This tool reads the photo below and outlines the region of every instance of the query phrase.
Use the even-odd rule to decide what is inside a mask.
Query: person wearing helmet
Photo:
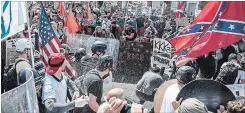
[[[85,48],[80,48],[76,50],[74,54],[75,60],[74,64],[75,63],[76,74],[77,72],[77,77],[80,77],[81,74],[79,73],[83,73],[82,66],[82,61],[81,63],[82,56],[83,58],[86,54],[86,52]]]
[[[95,69],[90,70],[89,72],[75,81],[76,84],[80,91],[81,92],[87,96],[89,96],[89,102],[90,104],[85,106],[82,110],[76,110],[79,111],[81,113],[81,111],[84,113],[96,113],[101,103],[102,96],[103,90],[103,80],[109,76],[111,71],[113,67],[113,57],[108,55],[103,55],[99,60]]]
[[[183,87],[188,83],[196,79],[196,71],[193,67],[187,66],[184,66],[180,67],[177,71],[176,76],[177,80],[176,78],[176,83],[173,84],[166,88],[165,93],[163,97],[162,103],[161,107],[162,105],[160,112],[163,113],[173,113],[175,111],[172,105],[172,102],[174,102],[178,94],[182,88]]]
[[[133,26],[132,23],[128,22],[127,24],[126,22],[126,29],[124,30],[123,37],[126,41],[134,41],[136,39],[137,35],[136,30],[131,26]]]
[[[107,50],[107,46],[104,42],[100,41],[95,41],[92,45],[91,49],[92,53],[91,55],[87,55],[83,57],[82,56],[81,63],[81,68],[82,72],[77,74],[79,75],[77,76],[81,76],[84,75],[88,72],[96,67],[96,64],[99,58],[103,56],[105,53],[106,48]]]
[[[30,43],[32,43],[28,41],[30,40],[23,38],[19,39],[18,39],[16,43],[16,52],[18,56],[18,57],[15,62],[16,62],[15,67],[16,67],[16,71],[17,75],[19,74],[20,70],[27,68],[31,68],[31,65],[30,65],[28,60],[30,56]]]
[[[80,61],[82,57],[86,55],[86,51],[85,48],[80,48],[76,50],[74,55],[75,59],[75,61]]]

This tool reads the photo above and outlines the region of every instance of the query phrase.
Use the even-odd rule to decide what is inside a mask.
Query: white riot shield
[[[1,97],[1,109],[2,113],[39,113],[38,103],[37,98],[35,84],[33,75],[32,71],[27,71],[26,74],[26,82],[15,88],[9,91],[2,94]]]
[[[105,55],[109,55],[113,56],[113,60],[114,62],[113,67],[117,67],[116,66],[118,59],[119,47],[120,43],[119,40],[115,39],[108,38],[94,37],[90,35],[76,34],[72,36],[68,36],[67,44],[71,47],[72,51],[74,52],[79,48],[85,48],[87,54],[91,54],[92,52],[91,53],[91,48],[92,44],[96,41],[102,41],[106,43],[107,45],[107,47]]]

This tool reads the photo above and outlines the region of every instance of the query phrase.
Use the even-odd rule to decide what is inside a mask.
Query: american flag
[[[46,67],[48,64],[48,60],[49,56],[53,54],[54,53],[58,53],[60,52],[60,48],[62,47],[60,42],[59,41],[58,37],[56,36],[54,30],[52,28],[46,13],[45,12],[44,8],[42,7],[40,18],[39,35],[40,35],[39,40],[39,46],[41,55],[40,56]],[[66,56],[67,63],[66,72],[71,78],[74,77],[75,77],[75,72],[71,65],[71,61],[70,61],[69,57]]]

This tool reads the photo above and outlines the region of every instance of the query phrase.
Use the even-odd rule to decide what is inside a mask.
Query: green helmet
[[[103,55],[105,56],[102,56],[99,60],[97,67],[97,68],[99,71],[103,71],[107,69],[112,69],[113,65],[113,57],[108,55]]]
[[[105,53],[105,51],[107,48],[107,46],[104,42],[100,41],[95,41],[92,45],[91,49],[92,53],[96,54],[94,53],[98,52]]]

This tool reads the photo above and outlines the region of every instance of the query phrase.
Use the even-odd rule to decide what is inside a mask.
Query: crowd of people
[[[75,18],[79,26],[79,31],[75,34],[81,34],[92,35],[96,37],[111,38],[121,40],[134,41],[138,40],[146,42],[150,42],[150,39],[156,38],[161,38],[166,35],[170,35],[170,34],[175,32],[179,27],[185,27],[180,25],[177,29],[175,17],[170,15],[170,14],[165,16],[153,15],[148,16],[147,14],[136,15],[128,11],[126,15],[122,10],[110,11],[103,11],[102,9],[96,8],[91,9],[91,13],[92,17],[88,15],[87,7],[90,7],[90,5],[78,4],[73,3],[72,7],[72,11]],[[61,40],[65,38],[67,33],[67,29],[65,26],[65,22],[68,16],[62,16],[59,11],[52,5],[46,5],[45,8],[46,13],[50,20],[53,28],[56,34]],[[38,31],[38,25],[40,16],[40,12],[41,8],[40,4],[30,5],[29,10],[30,24],[33,32]],[[24,31],[25,37],[28,37],[28,32]]]
[[[184,66],[180,67],[175,67],[175,56],[173,59],[172,73],[167,80],[162,77],[161,73],[161,68],[154,66],[149,67],[149,71],[145,72],[136,85],[135,94],[141,101],[130,103],[124,96],[124,89],[118,88],[111,89],[103,94],[103,85],[113,81],[113,56],[106,55],[107,45],[102,41],[95,41],[90,48],[78,48],[74,54],[75,59],[74,63],[77,76],[76,78],[71,78],[63,73],[67,63],[65,55],[69,53],[69,48],[66,43],[67,35],[67,30],[64,24],[67,17],[63,17],[57,9],[52,5],[44,6],[46,13],[50,20],[53,30],[60,40],[64,53],[53,53],[49,58],[47,68],[42,64],[40,58],[36,57],[38,62],[35,61],[35,69],[30,70],[42,77],[42,88],[37,90],[37,95],[39,103],[39,109],[41,113],[66,113],[70,112],[77,113],[148,113],[154,113],[154,108],[148,109],[143,107],[144,102],[148,101],[153,102],[156,93],[161,84],[170,80],[174,80],[173,84],[166,89],[162,103],[161,113],[209,113],[209,111],[204,103],[195,98],[191,98],[184,100],[176,100],[177,95],[184,86],[192,81],[199,79],[209,79],[220,82],[225,85],[236,84],[245,84],[245,75],[238,76],[239,71],[245,71],[245,39],[239,42],[230,46],[202,56],[197,59],[190,62]],[[84,34],[96,37],[117,39],[121,41],[135,41],[138,39],[144,42],[150,42],[154,37],[162,38],[173,33],[178,29],[174,20],[174,16],[162,16],[156,21],[152,21],[147,15],[124,15],[122,11],[118,10],[113,12],[105,12],[95,8],[92,10],[93,18],[88,18],[86,7],[92,7],[88,5],[72,5],[72,11],[74,16],[79,24],[80,29],[76,34]],[[7,71],[7,75],[14,75],[7,77],[2,89],[2,93],[10,90],[22,84],[25,76],[17,77],[32,67],[29,62],[30,52],[30,47],[26,38],[29,37],[26,29],[16,43],[16,53],[18,56],[12,68]],[[237,95],[237,100],[232,100],[224,105],[220,105],[217,109],[217,113],[245,113],[245,97],[241,97]],[[32,34],[38,35],[41,5],[38,3],[29,7],[29,15]],[[86,49],[91,49],[91,54],[86,53]]]

